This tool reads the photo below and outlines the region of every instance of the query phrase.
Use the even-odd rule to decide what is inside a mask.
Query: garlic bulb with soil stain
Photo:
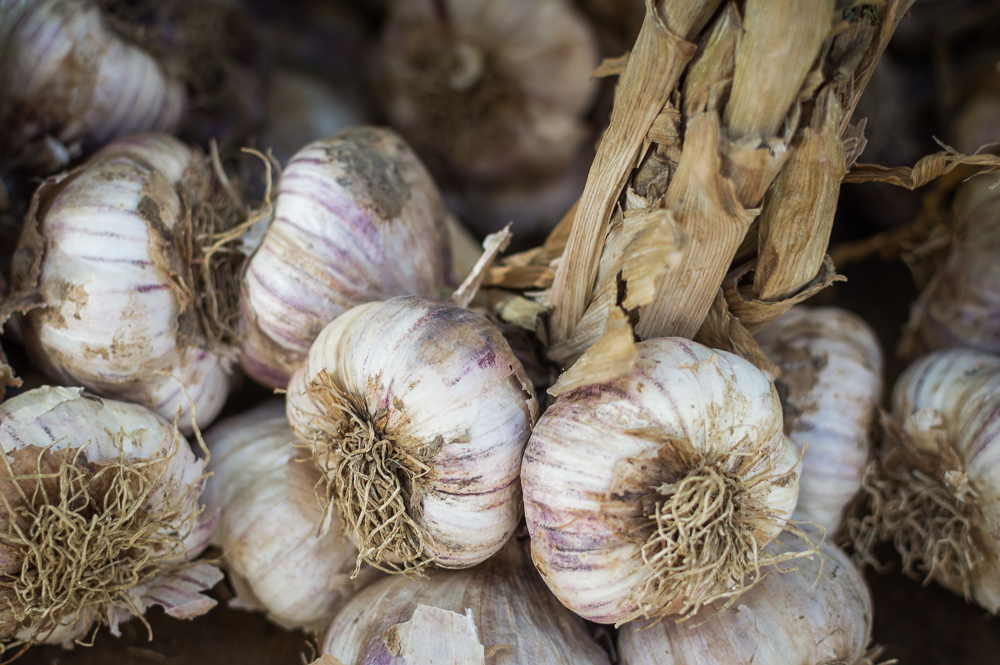
[[[599,59],[596,41],[584,19],[566,0],[393,0],[375,57],[373,87],[392,125],[405,136],[439,176],[446,174],[459,181],[482,180],[498,181],[559,170],[566,165],[589,134],[583,117],[597,89],[590,76]]]
[[[1000,418],[1000,357],[969,349],[954,349],[936,352],[911,365],[898,380],[892,396],[892,418],[884,420],[883,439],[873,461],[868,466],[856,510],[847,522],[849,536],[861,560],[872,561],[872,551],[878,542],[891,541],[902,556],[904,571],[912,576],[935,581],[996,614],[1000,611],[1000,559],[996,554],[1000,544]]]
[[[274,218],[261,244],[248,262],[243,284],[243,304],[246,339],[242,347],[241,365],[254,380],[272,387],[284,387],[293,371],[302,363],[314,339],[328,323],[354,305],[409,294],[437,297],[451,279],[451,262],[445,218],[447,214],[435,184],[414,153],[399,136],[390,130],[372,127],[350,128],[328,139],[311,143],[296,154],[282,173],[274,204]]]
[[[117,34],[98,6],[88,0],[15,0],[0,7],[0,89],[5,90],[0,106],[0,172],[18,167],[45,174],[60,170],[85,149],[97,147],[117,137],[144,131],[178,131],[187,107],[187,94],[183,82],[148,52]]]
[[[212,171],[208,158],[167,135],[137,135],[111,143],[80,168],[46,182],[36,193],[14,263],[14,288],[29,306],[40,306],[25,314],[23,330],[25,343],[37,364],[60,383],[83,386],[103,396],[140,403],[170,420],[181,410],[181,430],[190,432],[192,410],[203,428],[218,414],[227,396],[239,320],[239,270],[244,257],[227,245],[213,254],[207,248],[218,234],[238,222],[244,213]]]
[[[514,538],[500,555],[468,571],[432,571],[426,580],[398,576],[370,586],[352,599],[329,628],[317,665],[369,665],[374,663],[400,665],[538,665],[610,665],[609,657],[590,637],[581,620],[562,607],[546,588],[529,562],[525,544]]]
[[[308,446],[326,481],[325,509],[338,508],[345,524],[344,533],[359,545],[359,559],[390,572],[419,570],[429,564],[450,568],[470,567],[497,552],[512,535],[521,516],[520,468],[523,451],[539,408],[527,376],[499,331],[485,318],[468,310],[419,297],[405,296],[386,301],[361,305],[336,318],[317,338],[303,366],[289,382],[287,409],[290,422],[300,442]]]
[[[872,664],[865,654],[872,632],[872,610],[870,594],[862,576],[845,554],[832,544],[820,543],[816,554],[798,559],[790,566],[769,568],[764,576],[729,608],[721,608],[715,604],[704,607],[686,622],[675,622],[669,619],[648,625],[637,621],[622,627],[619,638],[621,665],[706,665],[748,663],[756,665],[851,665]],[[792,553],[807,553],[811,544],[785,534],[764,548],[771,557]]]
[[[717,598],[737,595],[770,559],[760,548],[781,532],[797,501],[799,453],[782,432],[782,415],[777,391],[762,373],[740,357],[679,338],[660,338],[637,343],[638,357],[632,372],[615,381],[583,387],[559,396],[540,419],[529,441],[522,467],[525,515],[532,543],[533,558],[547,584],[565,605],[584,618],[601,623],[618,623],[643,618],[692,613]]]
[[[858,491],[870,451],[870,442],[876,423],[882,388],[882,355],[875,332],[858,316],[841,309],[794,307],[754,335],[767,357],[783,372],[774,382],[782,401],[785,433],[802,453],[799,496],[793,519],[815,522],[832,534],[840,524],[842,511]]]
[[[92,397],[75,388],[40,387],[0,404],[0,438],[5,460],[0,472],[0,624],[0,639],[14,641],[4,646],[5,651],[18,643],[68,643],[85,638],[95,624],[106,625],[118,636],[120,622],[143,614],[150,605],[161,605],[171,617],[190,618],[210,610],[216,602],[200,593],[219,581],[223,574],[210,563],[191,561],[207,546],[218,515],[204,512],[198,499],[205,482],[204,462],[197,458],[176,428],[141,406]]]
[[[316,500],[315,489],[320,476],[311,461],[298,458],[293,433],[286,418],[284,402],[275,401],[214,425],[205,438],[212,456],[209,470],[214,474],[203,498],[210,511],[219,510],[220,520],[212,542],[223,549],[223,564],[237,594],[231,606],[266,611],[271,620],[288,629],[303,628],[313,632],[324,631],[344,603],[378,574],[366,565],[356,579],[352,579],[358,550],[340,537],[340,516],[331,512],[332,528],[323,534],[319,533],[324,515]]]

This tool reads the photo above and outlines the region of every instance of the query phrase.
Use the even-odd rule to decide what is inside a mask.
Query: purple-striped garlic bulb
[[[227,397],[239,323],[239,268],[244,257],[227,246],[211,256],[204,248],[245,214],[213,173],[207,157],[169,136],[151,134],[123,138],[105,147],[80,168],[46,182],[35,195],[14,266],[14,290],[41,305],[24,315],[24,342],[38,364],[61,384],[82,386],[102,396],[140,403],[171,421],[180,412],[179,427],[190,433],[192,412],[202,428],[216,417]]]
[[[11,0],[0,5],[0,90],[5,91],[0,100],[0,171],[21,168],[50,174],[65,167],[73,156],[122,136],[140,132],[178,130],[184,118],[188,97],[182,80],[148,52],[116,33],[97,5],[89,0]]]
[[[78,388],[39,387],[0,404],[0,444],[4,451],[0,477],[0,599],[1,652],[24,643],[69,644],[88,635],[95,623],[108,626],[118,636],[120,623],[143,613],[152,605],[161,605],[171,617],[191,618],[212,609],[216,601],[200,593],[218,583],[223,574],[212,564],[192,561],[208,544],[218,516],[203,510],[199,496],[207,478],[204,467],[177,429],[142,406],[87,396]]]
[[[948,349],[929,354],[906,369],[892,390],[892,418],[885,421],[882,442],[864,477],[862,500],[847,523],[850,538],[862,558],[869,558],[876,543],[889,540],[901,554],[905,573],[938,583],[995,614],[1000,612],[1000,559],[996,554],[1000,545],[1000,417],[1000,357],[970,349]]]
[[[392,0],[373,69],[373,87],[389,119],[434,169],[462,182],[474,180],[501,181],[559,171],[569,162],[589,133],[583,117],[597,90],[590,76],[600,59],[596,40],[584,18],[566,0]]]
[[[622,626],[619,637],[621,665],[706,665],[746,663],[757,665],[817,665],[821,664],[870,665],[871,660],[866,660],[873,619],[870,593],[860,572],[842,551],[825,541],[818,545],[784,534],[764,548],[771,557],[803,554],[791,565],[770,567],[758,582],[729,607],[717,603],[704,607],[688,621],[676,622],[668,618],[658,622],[633,622]]]
[[[459,571],[429,571],[427,580],[401,575],[370,586],[349,602],[328,630],[322,649],[324,656],[317,663],[339,663],[343,665],[368,665],[376,663],[471,665],[610,665],[609,657],[588,634],[583,622],[559,604],[539,578],[526,554],[526,544],[513,539],[503,552],[474,569]]]
[[[815,522],[832,534],[840,524],[842,511],[858,491],[870,453],[870,440],[876,424],[882,388],[882,355],[875,332],[859,317],[843,309],[794,307],[757,333],[755,337],[768,358],[780,368],[782,374],[774,381],[782,402],[785,433],[802,453],[799,496],[793,519]]]
[[[298,441],[309,447],[326,483],[325,509],[338,509],[344,523],[343,533],[359,546],[359,560],[390,572],[418,570],[430,564],[450,569],[473,566],[500,550],[513,533],[521,517],[520,466],[525,444],[538,414],[538,405],[525,371],[496,327],[485,318],[465,309],[414,296],[404,296],[355,307],[334,320],[316,339],[304,364],[289,382],[287,412]]]
[[[679,338],[657,338],[638,343],[634,370],[621,378],[564,393],[547,409],[532,433],[521,467],[525,515],[532,544],[533,560],[552,591],[570,610],[597,623],[619,623],[640,618],[692,613],[717,598],[736,596],[770,559],[761,548],[782,531],[795,505],[798,492],[798,452],[782,431],[782,414],[777,391],[765,375],[740,357]]]
[[[293,371],[302,363],[315,337],[331,321],[354,305],[409,294],[437,297],[451,279],[451,262],[445,218],[447,214],[435,184],[414,153],[397,134],[381,127],[357,127],[308,145],[297,153],[283,171],[274,202],[274,217],[259,247],[248,262],[243,283],[243,306],[246,337],[242,347],[241,366],[255,380],[271,387],[284,387]]]
[[[265,611],[271,620],[288,629],[304,628],[317,633],[323,631],[348,599],[379,574],[368,566],[352,580],[358,550],[339,535],[340,519],[335,510],[329,513],[332,528],[321,534],[323,512],[316,500],[315,491],[320,475],[310,460],[299,458],[282,401],[275,401],[214,425],[205,438],[211,453],[209,470],[214,474],[203,498],[210,511],[218,510],[220,519],[212,542],[223,550],[222,563],[237,594],[231,606]]]

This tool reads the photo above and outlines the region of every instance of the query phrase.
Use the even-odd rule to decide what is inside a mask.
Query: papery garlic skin
[[[446,211],[434,183],[412,150],[393,131],[372,127],[350,128],[328,139],[311,143],[296,154],[282,173],[274,204],[274,218],[261,245],[248,262],[243,284],[243,301],[246,335],[241,358],[243,369],[255,380],[271,387],[284,387],[293,371],[302,363],[315,337],[328,323],[354,305],[406,294],[436,296],[450,281],[451,260],[445,224]]]
[[[220,520],[212,542],[223,549],[224,566],[237,593],[234,606],[265,610],[271,620],[288,629],[304,628],[312,632],[324,631],[344,603],[378,574],[366,566],[356,580],[352,580],[358,550],[340,537],[340,520],[334,511],[330,530],[320,536],[324,516],[315,498],[317,471],[308,469],[312,462],[298,458],[283,402],[275,401],[215,424],[205,438],[211,454],[210,470],[214,475],[203,498],[209,511],[219,510]]]
[[[1000,559],[996,555],[1000,542],[1000,417],[1000,357],[969,349],[953,349],[935,352],[907,368],[894,387],[892,399],[892,414],[914,438],[915,443],[933,464],[933,475],[949,493],[969,522],[972,539],[978,552],[960,552],[961,556],[979,561],[960,576],[950,571],[930,573],[934,580],[958,594],[966,593],[978,604],[995,614],[1000,612]],[[921,565],[926,568],[932,563],[925,560]]]
[[[785,433],[803,454],[798,501],[793,519],[815,522],[832,534],[840,524],[842,510],[860,488],[864,469],[869,457],[871,435],[877,417],[882,388],[882,355],[875,332],[858,316],[841,309],[794,307],[754,335],[764,353],[783,371],[775,383],[782,400]]]
[[[655,500],[655,488],[688,469],[657,460],[666,441],[688,442],[698,458],[719,454],[723,470],[738,474],[763,512],[753,536],[761,546],[779,534],[794,508],[798,492],[798,452],[782,432],[782,417],[777,393],[768,378],[740,357],[679,338],[659,338],[637,343],[639,354],[632,372],[611,382],[588,386],[560,396],[547,410],[533,430],[522,465],[525,516],[531,537],[533,559],[546,582],[561,602],[579,615],[597,623],[617,623],[645,613],[660,616],[690,610],[703,594],[720,590],[701,589],[665,600],[660,608],[641,609],[633,594],[649,578],[651,569],[643,562],[642,548],[652,530],[644,503]]]
[[[157,577],[119,593],[118,599],[106,605],[84,608],[80,616],[63,617],[60,627],[42,638],[45,643],[68,643],[85,635],[96,620],[108,623],[113,634],[119,635],[118,624],[135,615],[132,606],[141,613],[153,604],[162,605],[170,616],[189,619],[213,608],[215,601],[199,592],[210,588],[222,578],[221,572],[211,564],[191,561],[208,546],[217,521],[217,514],[201,510],[200,495],[206,480],[204,462],[196,457],[185,439],[161,417],[138,405],[97,398],[84,394],[80,388],[41,387],[16,396],[0,404],[0,444],[8,458],[16,451],[32,446],[54,452],[82,448],[85,461],[97,470],[107,463],[164,459],[154,488],[142,510],[149,513],[177,508],[179,517],[168,529],[181,538],[174,548],[152,546],[149,563],[163,569]],[[19,574],[21,562],[5,558],[5,574]],[[16,635],[20,639],[39,639],[22,631]],[[10,541],[0,532],[0,540],[6,545]],[[52,566],[57,556],[47,561]],[[137,549],[145,545],[136,541]]]
[[[488,320],[465,309],[414,296],[405,296],[382,302],[359,305],[337,318],[319,334],[304,364],[288,383],[288,418],[300,442],[312,446],[321,468],[328,470],[339,462],[342,443],[330,431],[351,432],[343,413],[323,407],[324,393],[316,388],[326,377],[359,408],[358,419],[375,427],[379,439],[399,438],[399,452],[413,455],[429,469],[402,489],[406,509],[420,531],[430,538],[423,551],[409,561],[404,568],[431,563],[445,568],[470,567],[496,553],[513,534],[521,515],[520,467],[523,450],[538,413],[537,401],[523,369],[498,330]],[[391,565],[393,555],[388,555],[383,565]]]
[[[25,316],[24,337],[29,351],[45,371],[61,383],[82,386],[104,396],[140,403],[171,421],[180,412],[178,424],[184,432],[190,432],[192,410],[201,428],[210,423],[222,408],[228,393],[232,360],[202,347],[191,305],[194,296],[182,278],[188,269],[178,244],[189,213],[176,189],[197,156],[183,144],[167,135],[137,135],[110,144],[79,169],[39,190],[34,201],[39,241],[30,233],[23,234],[19,249],[40,256],[40,275],[15,274],[15,288],[36,290],[44,306]]]
[[[97,6],[87,0],[15,0],[0,11],[3,27],[0,31],[0,88],[6,92],[0,104],[0,124],[5,128],[1,151],[9,166],[24,165],[30,169],[50,174],[66,166],[81,150],[99,146],[115,138],[139,132],[160,131],[171,133],[178,130],[186,113],[187,95],[184,84],[146,51],[116,34]]]
[[[582,622],[557,603],[524,556],[509,556],[504,553],[469,571],[433,571],[426,580],[403,577],[388,579],[368,587],[346,605],[328,631],[321,651],[347,665],[389,664],[492,665],[609,665],[610,661],[602,649],[590,638]],[[523,545],[513,542],[508,547],[512,549]]]
[[[725,610],[714,604],[704,608],[687,622],[678,623],[668,618],[653,625],[637,622],[628,623],[620,629],[619,646],[622,665],[716,665],[722,663],[752,663],[756,665],[818,665],[824,663],[858,664],[865,655],[872,631],[872,607],[870,593],[862,576],[845,554],[832,544],[823,541],[815,554],[776,569],[769,569],[760,581]],[[787,544],[773,542],[766,547],[769,553],[776,555],[791,551],[806,552],[808,543],[786,535]]]

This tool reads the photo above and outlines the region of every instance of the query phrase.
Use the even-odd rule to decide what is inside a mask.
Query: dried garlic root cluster
[[[0,473],[0,634],[5,650],[34,643],[71,643],[85,638],[95,625],[108,625],[116,636],[121,622],[144,613],[150,605],[160,605],[173,617],[190,618],[208,611],[216,602],[200,593],[219,582],[223,574],[212,564],[192,561],[208,544],[218,516],[204,511],[199,497],[207,477],[203,466],[176,428],[141,406],[92,397],[78,389],[45,387],[23,393],[0,404],[0,443],[4,451]]]

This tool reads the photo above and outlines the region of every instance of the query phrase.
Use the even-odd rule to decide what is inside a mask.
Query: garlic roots
[[[293,375],[288,388],[288,417],[298,439],[309,447],[327,483],[326,509],[338,508],[345,524],[344,533],[359,545],[359,559],[390,572],[417,570],[429,564],[451,568],[470,567],[497,552],[511,536],[521,516],[520,466],[525,444],[538,414],[537,401],[523,369],[498,330],[486,319],[467,310],[412,295],[355,307],[333,321],[316,339],[303,367]]]
[[[785,433],[802,453],[799,499],[793,516],[796,520],[816,522],[832,534],[840,524],[842,511],[858,491],[870,451],[870,438],[876,422],[882,387],[882,355],[874,331],[859,317],[842,309],[794,307],[754,335],[761,348],[782,371],[775,384],[782,401]]]
[[[208,544],[218,515],[203,512],[198,499],[205,482],[204,462],[196,458],[183,436],[160,417],[137,405],[95,398],[72,388],[40,387],[0,404],[0,441],[5,457],[0,473],[0,545],[3,575],[0,579],[0,639],[23,643],[67,643],[84,638],[94,624],[108,624],[113,634],[119,635],[119,624],[157,604],[173,617],[190,618],[210,610],[216,602],[201,594],[223,577],[214,565],[192,561]]]
[[[283,172],[276,194],[273,220],[262,243],[248,262],[243,285],[243,304],[246,339],[242,347],[241,366],[255,380],[271,387],[284,387],[293,371],[302,363],[315,337],[330,321],[355,305],[405,294],[435,296],[450,282],[451,261],[445,222],[446,212],[434,183],[412,150],[393,131],[371,127],[350,128],[328,139],[311,143],[296,154]]]
[[[535,564],[556,596],[579,616],[604,624],[679,613],[690,614],[713,599],[739,594],[747,574],[753,579],[768,560],[761,547],[781,532],[796,503],[798,491],[798,452],[782,432],[782,416],[777,392],[765,376],[744,359],[679,338],[662,338],[637,343],[638,356],[633,371],[620,379],[577,389],[561,396],[542,416],[529,441],[522,467],[525,512]]]

